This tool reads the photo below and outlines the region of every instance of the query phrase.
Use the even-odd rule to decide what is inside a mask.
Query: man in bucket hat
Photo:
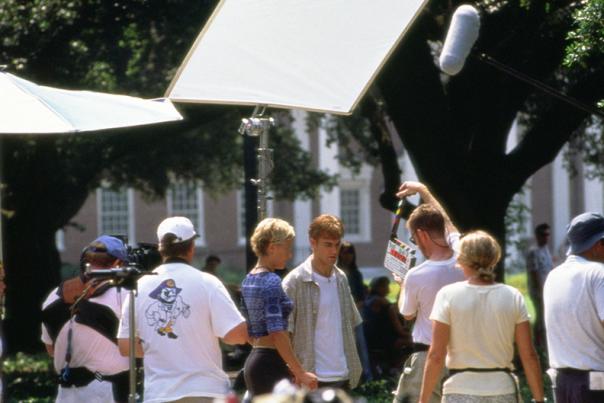
[[[546,331],[550,364],[557,403],[589,403],[604,402],[604,218],[601,214],[589,212],[578,215],[572,220],[567,229],[567,237],[570,245],[565,262],[551,271],[544,285],[544,304]]]
[[[213,275],[202,272],[191,266],[195,250],[195,239],[197,235],[190,220],[184,217],[169,217],[159,225],[157,232],[163,263],[152,272],[156,275],[143,276],[138,282],[138,293],[135,299],[137,346],[137,355],[144,357],[144,392],[145,402],[212,402],[214,398],[223,398],[229,390],[229,378],[223,370],[219,338],[230,345],[247,343],[248,335],[246,322],[235,306],[223,284]],[[122,354],[129,355],[129,319],[127,313],[131,302],[129,297],[123,307],[123,314],[118,333],[118,341]]]
[[[104,235],[91,242],[84,250],[81,259],[82,264],[80,276],[65,281],[51,292],[43,305],[42,314],[42,340],[45,344],[48,352],[53,357],[55,370],[59,375],[58,379],[59,387],[56,402],[84,402],[89,403],[126,402],[128,394],[128,359],[120,355],[115,337],[121,313],[121,304],[127,295],[125,291],[116,289],[107,281],[90,280],[84,273],[84,269],[94,270],[118,267],[128,260],[126,247],[120,239]]]

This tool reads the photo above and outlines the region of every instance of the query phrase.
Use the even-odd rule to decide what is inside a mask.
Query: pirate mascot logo
[[[165,280],[148,295],[155,300],[146,310],[145,315],[149,326],[153,326],[157,333],[163,336],[167,335],[170,338],[175,339],[179,336],[174,333],[174,326],[178,317],[182,315],[184,318],[188,318],[190,314],[190,306],[184,302],[180,295],[182,288],[176,287],[174,279]]]

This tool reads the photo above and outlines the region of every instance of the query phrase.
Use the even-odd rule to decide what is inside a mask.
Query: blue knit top
[[[243,281],[241,290],[243,299],[243,313],[247,320],[249,336],[255,338],[265,336],[270,333],[288,330],[288,317],[293,308],[293,303],[290,298],[286,295],[281,286],[281,280],[279,276],[271,272],[263,272],[255,274],[248,274]]]

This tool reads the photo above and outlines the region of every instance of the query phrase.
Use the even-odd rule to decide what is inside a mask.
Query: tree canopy
[[[215,194],[242,186],[243,140],[237,131],[242,114],[252,110],[222,107],[178,106],[187,119],[179,123],[74,135],[34,136],[5,136],[2,140],[2,159],[4,176],[3,209],[9,213],[5,218],[5,262],[7,277],[7,340],[11,351],[39,348],[39,313],[43,299],[50,289],[58,284],[60,263],[55,244],[55,231],[69,224],[92,190],[106,180],[115,188],[126,185],[142,191],[150,197],[162,197],[173,178],[198,180],[207,191]],[[161,0],[93,1],[74,0],[24,1],[8,0],[0,4],[0,63],[13,73],[41,84],[65,88],[94,90],[150,97],[162,96],[169,82],[216,3],[212,1]],[[274,161],[276,169],[272,181],[275,198],[313,197],[321,185],[330,185],[332,177],[313,168],[310,155],[302,150],[293,132],[283,124],[274,130],[272,146],[279,149]]]
[[[435,62],[452,13],[462,1],[431,0],[411,27],[354,117],[331,123],[335,140],[341,144],[341,157],[349,161],[356,155],[382,165],[386,185],[380,199],[385,207],[392,208],[400,173],[387,128],[394,126],[422,181],[429,185],[463,229],[484,228],[504,241],[504,215],[513,196],[536,170],[552,161],[573,135],[582,136],[590,116],[472,58],[458,76],[448,77],[439,71]],[[91,189],[105,177],[117,186],[126,183],[154,195],[162,195],[172,175],[200,179],[207,188],[219,191],[241,182],[241,138],[235,133],[241,111],[224,107],[186,107],[187,121],[155,128],[140,128],[93,135],[42,138],[24,137],[3,139],[3,159],[6,187],[3,207],[15,213],[6,223],[8,301],[8,339],[11,350],[30,349],[37,344],[38,309],[45,292],[58,281],[58,255],[54,246],[54,233],[76,213]],[[85,1],[81,0],[8,0],[0,4],[0,62],[19,75],[50,85],[127,93],[151,97],[160,96],[216,2],[176,0]],[[481,10],[482,28],[475,49],[591,105],[603,98],[604,74],[602,59],[602,0],[583,1],[480,0],[473,3]],[[310,185],[328,182],[327,175],[307,169],[310,156],[303,154],[289,129],[279,129],[275,166],[288,166],[273,178],[278,196],[313,195]],[[512,122],[521,117],[525,135],[511,151],[506,150],[507,138]],[[591,152],[593,162],[602,163],[601,151]],[[593,147],[603,143],[591,135]]]
[[[436,61],[453,11],[462,1],[433,1],[427,4],[378,78],[373,96],[367,97],[363,113],[377,130],[385,128],[384,122],[391,119],[421,179],[429,184],[464,230],[481,227],[491,231],[503,242],[505,212],[512,198],[538,169],[552,161],[573,135],[585,136],[583,129],[592,117],[583,110],[574,108],[470,56],[462,72],[452,78],[440,72]],[[483,0],[474,3],[481,13],[480,35],[473,53],[485,53],[502,63],[593,106],[604,94],[603,85],[601,20],[601,1],[576,2],[560,1],[510,1]],[[516,118],[521,120],[524,135],[511,151],[506,150],[509,131]],[[394,188],[386,188],[382,198],[384,206],[392,209]],[[392,151],[385,147],[379,153],[382,161],[392,161]],[[601,141],[601,129],[588,136],[592,145]],[[601,146],[592,151],[592,160],[602,162]],[[399,175],[395,170],[384,170],[386,175]],[[396,186],[396,177],[385,182]]]

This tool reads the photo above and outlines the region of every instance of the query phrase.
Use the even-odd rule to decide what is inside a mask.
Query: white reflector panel
[[[222,0],[197,39],[165,95],[174,101],[225,104],[254,105],[260,104],[277,107],[346,114],[352,111],[387,58],[427,0]]]

